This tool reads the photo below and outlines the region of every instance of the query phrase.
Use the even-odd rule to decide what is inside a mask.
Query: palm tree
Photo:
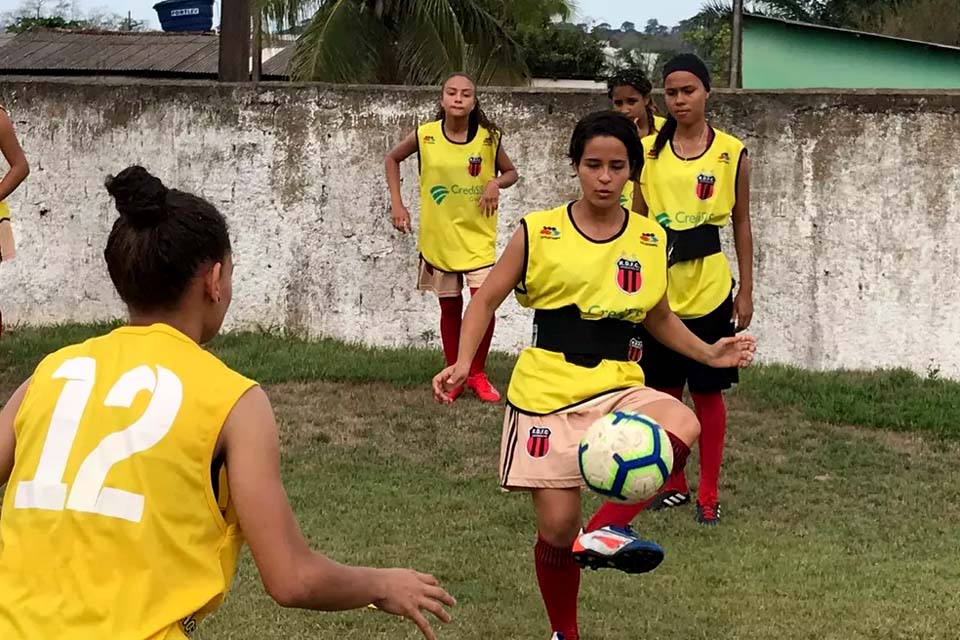
[[[480,84],[500,83],[513,84],[524,82],[528,76],[523,52],[511,34],[511,26],[544,21],[553,15],[569,17],[573,10],[573,0],[260,0],[266,20],[279,25],[294,25],[310,9],[317,9],[297,43],[290,70],[293,80],[317,80],[346,83],[435,84],[451,73],[464,70],[474,76]]]

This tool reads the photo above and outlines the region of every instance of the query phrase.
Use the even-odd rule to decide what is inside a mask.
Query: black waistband
[[[581,317],[579,309],[572,305],[556,310],[536,310],[534,317],[535,333],[534,346],[545,350],[562,353],[567,361],[580,366],[594,367],[602,360],[631,361],[631,340],[634,335],[636,325],[627,321],[612,319],[586,320]]]
[[[668,258],[668,267],[678,263],[697,259],[716,254],[722,252],[718,226],[710,224],[704,224],[688,230],[678,231],[667,228]]]

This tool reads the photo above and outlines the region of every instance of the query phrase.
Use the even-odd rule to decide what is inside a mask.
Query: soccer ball
[[[588,488],[609,499],[620,503],[633,504],[645,501],[653,497],[662,487],[668,478],[673,466],[673,449],[667,434],[655,420],[643,414],[619,411],[604,416],[593,423],[581,440],[578,458],[581,473]]]

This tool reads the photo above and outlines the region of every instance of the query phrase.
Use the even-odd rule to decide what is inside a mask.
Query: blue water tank
[[[166,32],[204,32],[212,30],[213,20],[213,8],[214,0],[165,0],[152,6],[157,12],[162,30]]]

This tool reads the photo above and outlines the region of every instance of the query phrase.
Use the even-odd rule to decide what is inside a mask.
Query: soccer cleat
[[[655,497],[647,507],[647,510],[656,511],[681,506],[690,502],[690,495],[676,490],[668,490],[660,493]]]
[[[565,638],[564,634],[559,632],[556,632],[552,635],[551,640],[565,640]]]
[[[467,381],[467,385],[478,397],[481,401],[491,403],[499,402],[501,398],[501,394],[493,387],[485,373],[479,373],[468,377]]]
[[[700,524],[706,526],[716,526],[720,524],[721,516],[721,509],[719,503],[715,503],[711,505],[702,505],[698,501],[696,511],[696,521]]]
[[[645,573],[656,569],[664,559],[664,553],[661,547],[655,543],[639,539],[629,526],[623,528],[611,526],[606,526],[595,531],[581,534],[574,543],[573,550],[574,559],[581,567],[594,569],[605,568],[618,569],[626,573]]]

